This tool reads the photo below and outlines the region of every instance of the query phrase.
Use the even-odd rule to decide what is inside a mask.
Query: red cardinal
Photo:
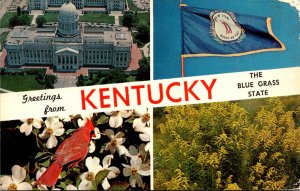
[[[94,131],[94,127],[91,120],[87,119],[86,125],[73,132],[72,136],[63,141],[56,151],[53,159],[54,161],[42,175],[42,176],[35,181],[34,185],[42,184],[48,186],[54,186],[56,183],[64,165],[69,164],[67,168],[72,168],[76,166],[79,162],[85,158],[88,152],[89,148],[89,144],[91,137],[95,137]]]

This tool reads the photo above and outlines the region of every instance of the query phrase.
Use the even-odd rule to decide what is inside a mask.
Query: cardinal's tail
[[[42,184],[43,185],[49,186],[53,186],[55,185],[62,170],[62,166],[60,166],[58,161],[54,161],[47,169],[42,175],[41,177],[37,179],[38,180],[34,182],[34,185]]]

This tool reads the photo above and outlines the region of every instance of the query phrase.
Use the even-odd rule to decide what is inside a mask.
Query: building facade
[[[125,10],[126,0],[72,0],[71,2],[75,5],[77,9],[81,9],[85,7],[106,7],[107,10],[110,11],[116,10],[121,11]],[[64,5],[65,0],[28,0],[28,6],[29,10],[45,10],[49,8],[47,7],[58,7],[62,6],[63,3]]]
[[[79,24],[76,8],[71,2],[65,2],[60,10],[58,18],[59,22],[57,26],[50,26],[42,28],[37,28],[26,26],[16,26],[9,34],[5,46],[7,50],[7,64],[12,67],[31,66],[48,66],[53,67],[56,71],[67,72],[75,71],[83,66],[90,67],[106,67],[127,68],[131,60],[131,50],[132,40],[130,31],[124,27],[101,27],[97,25],[85,24]]]

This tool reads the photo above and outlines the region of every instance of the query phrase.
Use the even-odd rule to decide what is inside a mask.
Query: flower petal
[[[142,160],[138,157],[133,157],[132,159],[131,157],[130,164],[131,162],[131,167],[140,167],[142,163]]]
[[[132,157],[133,156],[138,154],[138,151],[136,147],[132,145],[130,145],[129,148],[129,153]]]
[[[82,181],[87,179],[85,179],[85,178],[88,173],[89,172],[85,172],[81,174],[80,177]]]
[[[38,184],[37,187],[39,190],[47,190],[48,191],[47,186],[42,184]]]
[[[40,135],[39,133],[39,137],[42,139],[45,139],[49,137],[49,134],[47,132],[46,127]]]
[[[138,186],[138,187],[142,187],[143,185],[143,181],[140,175],[138,173],[136,176],[135,174],[135,179]]]
[[[110,117],[109,122],[110,127],[115,128],[120,127],[122,125],[123,121],[123,119],[119,113],[118,115],[114,116],[112,116]]]
[[[60,128],[54,128],[53,133],[53,135],[57,136],[61,136],[65,131],[66,130],[62,127],[58,127]]]
[[[151,153],[151,148],[152,144],[149,142],[148,142],[145,147],[145,151],[150,151]]]
[[[95,132],[96,137],[92,137],[92,139],[96,140],[94,139],[100,139],[101,138],[101,134],[99,128],[95,127],[94,130],[94,134]]]
[[[32,190],[32,186],[28,183],[27,182],[23,182],[17,185],[17,190]]]
[[[134,109],[135,114],[141,117],[148,112],[147,109],[148,108],[140,108],[138,109]]]
[[[132,110],[124,110],[120,111],[120,114],[122,118],[126,118],[130,117],[133,112]]]
[[[94,152],[96,148],[95,143],[91,140],[89,144],[89,153],[93,153]]]
[[[135,176],[130,176],[129,181],[131,187],[135,188],[136,186],[136,181]]]
[[[47,169],[44,167],[43,167],[37,171],[36,175],[36,179],[38,179]]]
[[[112,139],[114,135],[114,131],[110,129],[106,129],[104,132],[106,136],[107,135],[110,139]]]
[[[89,171],[89,172],[93,172],[96,175],[101,169],[100,163],[100,159],[97,157],[88,157],[86,160],[85,164],[87,167]]]
[[[142,141],[149,142],[150,140],[150,136],[144,133],[140,133],[142,134],[139,134],[139,136]]]
[[[82,180],[78,187],[79,190],[91,190],[92,186],[92,182],[84,180]]]
[[[78,119],[77,122],[78,126],[81,127],[82,127],[86,124],[87,120],[88,119],[85,119],[81,120],[83,119]]]
[[[107,178],[105,178],[102,182],[102,186],[104,190],[106,190],[110,188],[110,185]]]
[[[110,166],[111,162],[112,158],[113,160],[113,155],[108,155],[104,157],[102,162],[103,168],[108,168]]]
[[[12,168],[12,179],[15,184],[19,184],[20,183],[24,180],[26,176],[26,172],[24,168],[23,168],[18,165],[14,165]]]
[[[118,132],[115,137],[116,138],[122,138],[126,135],[122,132]],[[124,141],[125,141],[125,140],[124,139]]]
[[[124,143],[126,139],[124,138],[115,138],[116,141],[118,145],[120,145]]]
[[[58,141],[54,135],[50,135],[50,136],[46,143],[46,147],[49,149],[53,148],[57,146]]]
[[[131,175],[131,168],[126,167],[124,168],[123,169],[123,174],[126,178],[127,177]]]
[[[116,148],[117,146],[117,150],[119,154],[119,155],[123,155],[127,153],[128,153],[128,152],[125,146],[121,145],[117,145]]]
[[[132,125],[135,131],[140,132],[140,129],[145,127],[146,125],[147,124],[143,122],[142,118],[138,118],[134,119],[134,120]]]
[[[20,131],[21,133],[25,133],[26,137],[27,136],[32,132],[32,124],[28,125],[26,121],[25,123],[23,123],[20,127]]]
[[[138,170],[138,174],[142,175],[143,176],[150,176],[150,170]]]
[[[37,118],[35,119],[34,119],[33,123],[33,127],[35,127],[35,128],[39,129],[43,126],[42,125],[43,120],[41,118]]]
[[[12,183],[13,183],[12,177],[10,176],[4,176],[0,178],[0,190],[8,190],[9,185]]]
[[[77,187],[73,186],[75,185],[68,184],[66,187],[66,190],[78,190]]]
[[[107,176],[108,179],[116,178],[120,173],[120,172],[119,168],[118,168],[114,166],[108,168],[110,171],[108,175]]]

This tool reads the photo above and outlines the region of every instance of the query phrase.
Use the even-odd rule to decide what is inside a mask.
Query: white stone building
[[[52,67],[57,71],[67,71],[71,72],[76,70],[83,66],[92,67],[104,67],[127,68],[131,60],[131,53],[132,39],[130,31],[124,27],[104,27],[99,25],[83,24],[85,23],[79,24],[78,20],[79,18],[75,6],[70,2],[66,2],[61,7],[58,18],[59,22],[58,26],[49,26],[42,28],[38,28],[26,26],[16,26],[9,34],[5,46],[7,50],[7,63],[9,67],[32,66],[48,66]]]
[[[125,10],[126,2],[126,0],[72,0],[72,3],[78,8],[76,9],[81,9],[85,7],[107,7],[105,8],[109,11],[113,11],[118,10],[116,11],[121,11]],[[28,0],[28,6],[29,10],[45,10],[49,8],[47,7],[59,7],[66,1],[64,0]]]

